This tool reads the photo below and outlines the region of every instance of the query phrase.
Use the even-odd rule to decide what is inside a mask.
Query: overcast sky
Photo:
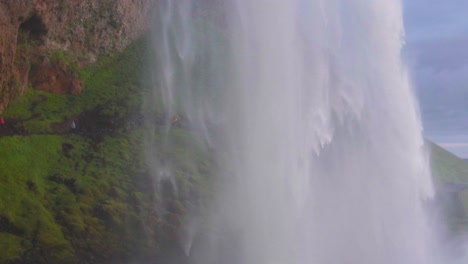
[[[414,82],[419,97],[426,137],[434,141],[462,158],[468,158],[468,0],[404,0],[405,4],[406,49],[405,54],[412,69]]]

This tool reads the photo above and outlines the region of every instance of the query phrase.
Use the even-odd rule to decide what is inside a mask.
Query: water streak
[[[161,1],[165,7],[159,26],[162,30],[156,47],[162,55],[158,62],[159,83],[170,117],[178,109],[184,113],[201,138],[215,153],[219,169],[219,186],[211,220],[214,226],[219,226],[194,254],[200,263],[266,264],[276,263],[387,264],[401,263],[426,264],[431,262],[432,236],[424,208],[424,201],[433,196],[428,160],[424,152],[420,118],[406,68],[401,59],[403,28],[401,2],[394,0],[229,0],[220,4],[215,1],[168,1]],[[218,4],[210,13],[206,9],[214,2]]]

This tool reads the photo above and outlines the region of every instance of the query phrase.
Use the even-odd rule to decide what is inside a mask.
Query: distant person
[[[0,124],[4,129],[5,127],[5,121],[3,116],[1,117],[0,118]]]
[[[174,125],[178,123],[180,119],[178,119],[180,118],[176,116],[172,118],[171,123],[172,124]]]
[[[76,124],[74,120],[71,125],[71,127],[74,131],[76,128]]]

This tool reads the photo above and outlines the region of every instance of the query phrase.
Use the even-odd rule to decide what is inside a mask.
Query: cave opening
[[[42,59],[41,54],[38,48],[45,44],[47,34],[48,30],[42,18],[37,14],[33,14],[24,20],[20,18],[21,23],[20,23],[17,34],[17,39],[15,56],[14,61],[14,77],[16,85],[14,85],[17,95],[22,94],[29,84],[31,69],[38,66]]]
[[[18,32],[18,43],[27,42],[38,42],[35,44],[38,44],[43,41],[44,37],[47,33],[48,31],[46,26],[38,15],[32,15],[32,16],[20,24],[20,26]]]

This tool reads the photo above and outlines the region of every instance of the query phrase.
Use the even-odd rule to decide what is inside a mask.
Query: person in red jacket
[[[0,118],[0,124],[4,129],[5,127],[5,121],[3,116],[1,117]]]

